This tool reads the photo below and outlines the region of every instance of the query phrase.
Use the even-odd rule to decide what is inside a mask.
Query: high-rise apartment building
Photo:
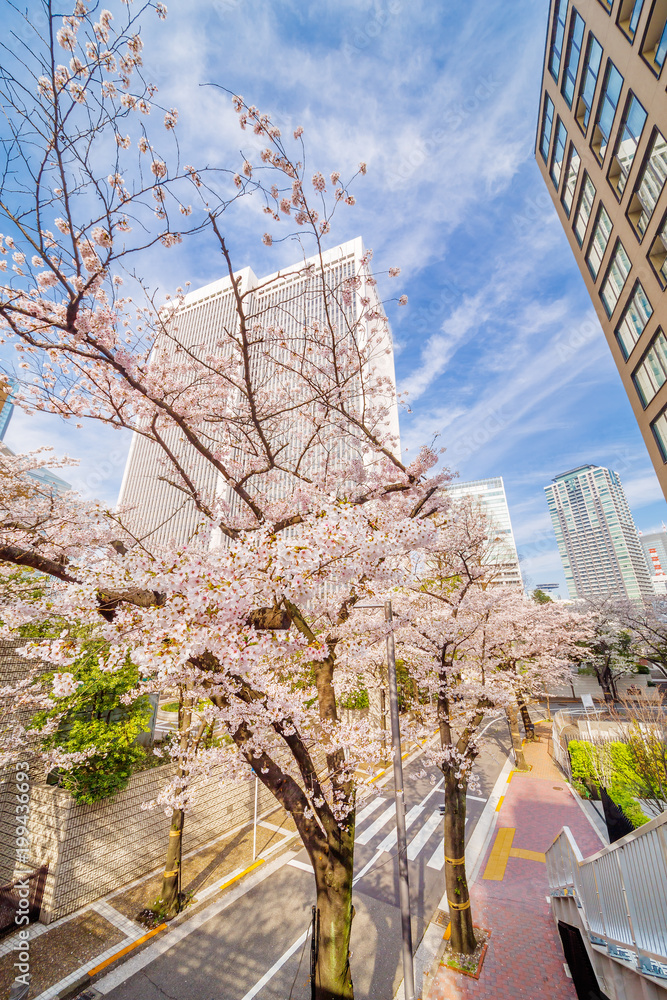
[[[610,596],[635,600],[651,598],[653,592],[647,565],[622,485],[617,474],[605,468],[586,465],[557,476],[545,491],[570,597],[596,599]]]
[[[455,499],[470,497],[476,501],[487,516],[493,531],[493,540],[490,547],[488,562],[492,569],[492,585],[514,586],[523,589],[523,583],[506,495],[502,477],[460,483],[456,482],[448,487],[449,494]]]
[[[220,541],[209,530],[193,503],[178,488],[166,481],[173,475],[158,444],[137,433],[132,440],[118,502],[129,510],[124,519],[135,535],[155,545],[182,545],[193,541],[205,547]],[[364,249],[361,237],[323,253],[324,279],[330,290],[329,313],[335,323],[359,324],[359,340],[382,330],[385,341],[374,353],[374,370],[390,384],[388,438],[400,449],[392,340],[388,325],[379,325],[371,316],[383,313],[374,283],[363,262]],[[324,319],[324,301],[319,257],[312,257],[259,280],[249,267],[234,275],[244,292],[255,290],[245,301],[248,313],[260,318],[263,324],[283,329],[287,338],[297,341],[304,326]],[[238,321],[230,277],[226,277],[189,293],[174,316],[179,343],[196,354],[225,352],[224,340],[236,331]],[[166,431],[165,442],[207,501],[223,494],[233,508],[236,501],[211,465],[185,441],[176,428]],[[299,441],[300,426],[298,412],[285,430],[287,447]],[[360,279],[355,295],[347,303],[340,292],[343,281],[356,276]],[[292,486],[287,475],[271,482],[275,499],[283,497]],[[219,425],[212,422],[208,437],[214,444],[221,439]],[[266,371],[265,391],[269,390],[276,368]],[[258,369],[267,364],[259,353],[253,363]],[[349,457],[336,445],[338,461]],[[315,274],[307,269],[314,264]]]
[[[663,490],[667,497],[667,192],[665,182],[667,178],[667,0],[551,0],[535,157],[557,210],[604,331]]]

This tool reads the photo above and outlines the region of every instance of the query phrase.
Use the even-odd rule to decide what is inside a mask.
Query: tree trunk
[[[180,913],[182,901],[181,865],[182,859],[182,837],[184,822],[184,810],[173,809],[161,895],[168,920]],[[185,689],[181,687],[179,697],[179,710],[178,714],[180,754],[178,773],[181,778],[185,778],[184,758],[187,754],[192,720],[192,708]]]
[[[601,668],[595,667],[597,679],[603,691],[605,702],[609,704],[614,702],[616,699],[615,685],[613,675],[608,662],[606,660]]]
[[[517,700],[524,728],[526,740],[534,740],[534,728],[523,694],[519,693],[517,696]]]
[[[352,903],[352,890],[354,851],[354,821],[344,828],[337,828],[325,839],[318,826],[316,836],[302,838],[310,856],[314,867],[318,915],[315,976],[313,996],[316,1000],[353,1000],[354,995],[349,960],[349,949],[351,929],[354,910]]]
[[[165,916],[169,919],[177,915],[180,909],[181,901],[181,877],[182,837],[184,822],[184,814],[183,810],[173,809],[172,815],[164,874],[162,883],[161,898],[165,908]]]
[[[512,745],[515,757],[515,765],[518,770],[529,770],[524,755],[518,722],[518,713],[515,704],[509,704],[506,710],[509,724],[512,741]]]
[[[467,781],[456,777],[455,768],[448,768],[444,771],[445,787],[444,846],[445,858],[445,880],[451,926],[450,946],[454,952],[460,954],[472,954],[476,947],[465,864],[465,830]]]

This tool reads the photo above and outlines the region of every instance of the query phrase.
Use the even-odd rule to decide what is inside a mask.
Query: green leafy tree
[[[86,755],[71,767],[56,768],[58,784],[70,791],[77,802],[90,804],[115,794],[126,787],[133,772],[146,758],[145,752],[136,739],[149,728],[152,710],[148,697],[142,694],[125,704],[122,698],[135,688],[140,679],[138,669],[128,658],[113,670],[102,669],[107,648],[105,641],[89,638],[83,629],[80,634],[71,636],[78,646],[78,654],[68,671],[71,678],[69,693],[58,695],[58,671],[51,670],[41,674],[40,681],[43,689],[51,692],[50,705],[32,719],[31,730],[44,734],[41,741],[42,749],[56,751],[66,760],[68,755]],[[55,638],[61,634],[64,623],[57,621],[27,625],[20,630],[23,636],[33,639]]]

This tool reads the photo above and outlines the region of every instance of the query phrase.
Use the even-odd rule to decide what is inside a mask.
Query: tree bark
[[[445,880],[451,926],[450,946],[454,952],[460,954],[472,954],[475,950],[476,946],[465,863],[465,829],[467,781],[456,777],[455,768],[446,768],[444,772],[445,786],[444,846],[445,856]]]
[[[354,820],[348,826],[328,831],[326,839],[318,829],[319,836],[302,837],[312,862],[315,875],[318,921],[316,948],[317,957],[313,993],[315,1000],[353,1000],[354,995],[349,960],[349,948],[353,915],[352,892],[354,845]]]
[[[167,919],[171,919],[180,912],[183,897],[182,892],[181,866],[182,858],[182,839],[185,815],[183,810],[173,808],[165,868],[163,876],[161,896],[165,909]],[[187,752],[192,720],[192,706],[185,691],[181,688],[179,696],[179,710],[178,714],[180,751],[179,774],[181,778],[185,777],[183,758]]]
[[[509,723],[513,749],[515,757],[515,763],[517,770],[529,770],[524,755],[518,722],[518,714],[516,706],[510,703],[507,707],[506,711]]]
[[[165,918],[170,919],[177,915],[180,909],[182,895],[181,882],[182,837],[184,822],[184,814],[183,810],[173,809],[172,814],[165,866],[162,883],[161,899],[165,909]]]
[[[517,693],[517,700],[524,728],[526,740],[534,740],[534,728],[526,703],[524,695],[521,693]]]

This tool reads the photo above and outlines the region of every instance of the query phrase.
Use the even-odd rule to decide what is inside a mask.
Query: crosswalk
[[[412,807],[406,815],[406,830],[419,826],[418,830],[408,843],[407,859],[414,863],[430,843],[432,851],[425,866],[441,872],[445,863],[442,827],[442,816],[439,808],[428,810],[426,806],[427,800],[440,788],[439,784],[422,802]],[[393,827],[374,848],[377,854],[392,852],[397,846],[397,833],[395,827],[395,804],[380,795],[372,800],[358,813],[356,821],[357,829],[372,818],[372,822],[357,834],[355,840],[358,845],[367,845],[382,832],[391,823]],[[469,797],[479,801],[487,801],[475,796]],[[384,804],[384,809],[379,811]]]

